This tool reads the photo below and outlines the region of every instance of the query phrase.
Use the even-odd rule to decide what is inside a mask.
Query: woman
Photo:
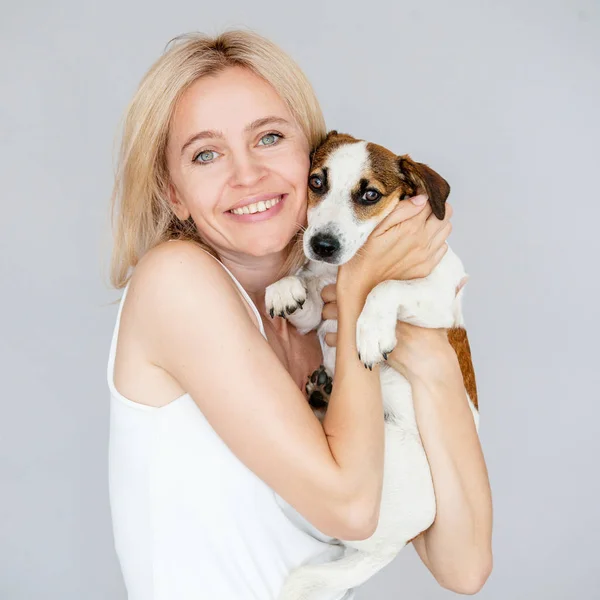
[[[110,493],[116,547],[130,600],[201,598],[275,599],[288,572],[301,563],[333,560],[343,552],[336,539],[365,539],[376,528],[383,473],[383,419],[378,366],[369,372],[357,359],[354,329],[366,295],[380,280],[425,277],[444,255],[451,224],[436,219],[424,197],[403,201],[371,234],[364,251],[340,268],[337,284],[324,289],[325,316],[338,318],[338,335],[327,342],[338,346],[335,384],[323,425],[314,416],[302,392],[307,376],[320,364],[321,354],[316,334],[301,336],[282,318],[269,318],[264,305],[264,288],[301,264],[300,238],[305,219],[309,153],[325,136],[325,124],[313,91],[298,67],[276,46],[256,34],[234,30],[213,38],[197,34],[178,39],[147,73],[127,111],[114,196],[117,213],[112,279],[116,288],[124,288],[109,359],[108,378],[111,392]],[[464,393],[459,365],[445,332],[399,324],[400,344],[387,360],[411,379],[416,410],[435,485],[439,513],[432,527],[414,541],[415,549],[442,586],[470,594],[480,588],[490,572],[491,503],[484,461]]]

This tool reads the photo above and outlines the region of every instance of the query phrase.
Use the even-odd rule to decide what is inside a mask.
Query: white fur
[[[382,282],[370,292],[357,324],[357,348],[364,363],[381,363],[380,377],[385,417],[385,457],[382,498],[379,521],[375,533],[367,540],[343,542],[346,547],[346,555],[337,561],[316,565],[303,565],[291,572],[278,600],[317,600],[324,591],[353,588],[363,583],[390,562],[407,543],[433,523],[436,512],[434,489],[428,462],[417,427],[410,384],[403,376],[384,362],[382,352],[390,352],[396,344],[396,320],[424,327],[445,328],[464,325],[461,305],[464,288],[456,291],[467,275],[459,258],[449,248],[444,257],[429,276],[418,280]],[[351,213],[349,191],[360,175],[366,154],[364,143],[345,145],[335,150],[328,161],[330,192],[309,214],[309,225],[305,235],[305,249],[310,237],[325,228],[339,233],[344,253],[350,258],[362,244],[377,223],[359,224]],[[310,260],[294,277],[280,280],[267,288],[268,298],[278,297],[283,306],[294,301],[287,291],[300,288],[286,280],[296,277],[306,291],[305,305],[287,317],[303,334],[317,327],[323,353],[324,365],[333,377],[335,370],[335,349],[324,342],[325,333],[336,331],[337,321],[320,321],[323,302],[320,295],[322,288],[336,279],[337,266]],[[466,394],[477,429],[480,415]]]

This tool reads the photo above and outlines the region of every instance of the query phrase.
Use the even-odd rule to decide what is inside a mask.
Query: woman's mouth
[[[253,221],[262,220],[273,216],[280,211],[287,194],[282,194],[282,195],[265,201],[261,201],[239,208],[226,211],[237,219],[235,220]]]

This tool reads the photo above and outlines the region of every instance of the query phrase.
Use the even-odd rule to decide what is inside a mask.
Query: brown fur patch
[[[367,150],[369,154],[373,178],[381,182],[384,187],[385,193],[388,194],[400,188],[407,193],[413,190],[412,186],[402,178],[398,163],[398,157],[390,150],[380,145],[369,142],[367,145]]]
[[[367,180],[370,186],[382,193],[382,199],[374,205],[367,205],[355,204],[354,209],[359,219],[368,220],[375,218],[380,219],[389,212],[390,205],[406,195],[414,196],[414,188],[405,180],[401,176],[398,164],[398,157],[385,147],[370,142],[366,145],[369,156],[370,165],[360,176]]]
[[[386,191],[386,186],[382,182],[375,178],[373,173],[370,169],[366,169],[361,175],[362,179],[368,181],[369,188],[373,188],[382,193],[382,197],[379,201],[372,205],[365,205],[354,202],[352,207],[358,219],[365,221],[373,219],[380,221],[391,211],[390,204],[393,204],[398,195],[392,192],[391,194]],[[353,196],[356,198],[360,197],[360,184],[353,189]]]
[[[330,130],[323,142],[316,148],[312,156],[311,163],[311,174],[322,167],[328,156],[338,147],[344,144],[353,143],[362,141],[348,134],[340,133],[334,130]]]
[[[465,388],[474,406],[478,411],[478,401],[476,383],[474,369],[472,362],[471,352],[466,329],[462,327],[453,327],[448,330],[448,338],[449,342],[455,351],[459,362]]]

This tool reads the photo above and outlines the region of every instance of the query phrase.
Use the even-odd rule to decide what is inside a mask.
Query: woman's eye
[[[382,195],[378,192],[374,190],[367,190],[364,195],[363,193],[362,199],[369,202],[374,202],[380,199]]]
[[[278,134],[274,133],[269,133],[262,137],[260,141],[261,142],[265,141],[265,143],[259,145],[272,145],[276,143],[282,136]]]
[[[317,190],[322,188],[323,183],[320,177],[316,175],[314,175],[309,178],[309,183],[312,188]]]
[[[207,163],[212,161],[218,153],[214,151],[210,150],[204,150],[194,157],[194,162],[203,163]]]

